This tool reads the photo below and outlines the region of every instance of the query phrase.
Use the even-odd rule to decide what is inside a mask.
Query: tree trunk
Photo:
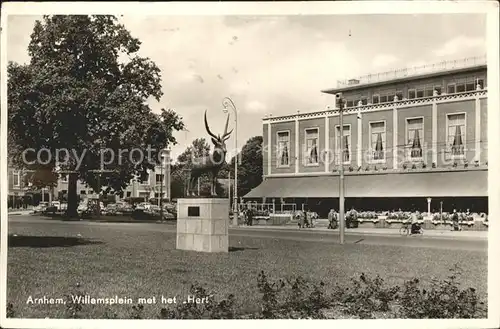
[[[77,208],[78,207],[77,200],[77,185],[78,175],[75,173],[70,173],[69,175],[68,186],[68,201],[67,216],[70,218],[76,218],[78,217]]]

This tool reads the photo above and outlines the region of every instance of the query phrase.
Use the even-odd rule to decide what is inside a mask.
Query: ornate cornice
[[[451,94],[445,94],[423,98],[413,99],[409,100],[405,99],[386,103],[378,104],[359,105],[350,107],[344,109],[344,114],[350,114],[388,110],[419,106],[431,105],[434,103],[443,103],[466,100],[473,100],[477,98],[487,98],[487,89]],[[338,115],[340,111],[336,110],[329,110],[314,112],[296,114],[276,117],[271,117],[263,118],[263,124],[300,120],[329,117]]]

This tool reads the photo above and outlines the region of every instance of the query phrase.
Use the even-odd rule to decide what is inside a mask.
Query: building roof
[[[351,175],[345,176],[345,197],[361,198],[366,197],[425,197],[486,197],[488,193],[488,170],[481,170],[461,171],[457,170],[446,172],[389,173],[376,173],[368,175]],[[322,176],[310,177],[304,176],[302,177],[290,177],[268,178],[257,187],[248,193],[244,198],[271,198],[275,197],[292,198],[339,198],[339,176]]]
[[[412,81],[440,76],[487,69],[486,55],[483,56],[471,57],[458,60],[444,61],[437,63],[415,67],[395,70],[380,73],[370,74],[347,80],[337,81],[337,87],[328,89],[322,90],[323,93],[333,94],[346,91],[375,87],[407,81]]]

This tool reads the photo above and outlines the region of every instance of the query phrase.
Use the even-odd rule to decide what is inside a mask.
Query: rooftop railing
[[[473,67],[482,65],[486,65],[487,61],[486,55],[481,56],[471,57],[456,60],[442,61],[442,62],[409,68],[400,69],[396,70],[373,74],[366,75],[355,78],[337,81],[337,88],[373,83],[421,75],[446,71],[456,69]]]

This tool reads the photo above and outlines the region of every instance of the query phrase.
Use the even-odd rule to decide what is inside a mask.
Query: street
[[[64,231],[71,235],[80,234],[88,238],[92,238],[92,231],[98,229],[125,231],[135,231],[139,233],[156,232],[163,232],[173,236],[176,232],[175,223],[162,224],[158,223],[124,223],[92,222],[88,221],[66,222],[58,220],[45,219],[39,216],[27,215],[9,216],[9,233],[14,234],[21,231],[25,234],[34,235],[38,232],[60,231],[61,227],[65,227]],[[455,236],[404,236],[380,233],[373,234],[356,232],[355,229],[348,229],[346,233],[345,244],[377,245],[409,247],[456,250],[479,251],[487,252],[488,244],[487,239]],[[303,229],[284,228],[237,227],[229,229],[230,243],[237,237],[246,237],[267,239],[318,242],[337,244],[339,240],[338,231],[323,231]]]

